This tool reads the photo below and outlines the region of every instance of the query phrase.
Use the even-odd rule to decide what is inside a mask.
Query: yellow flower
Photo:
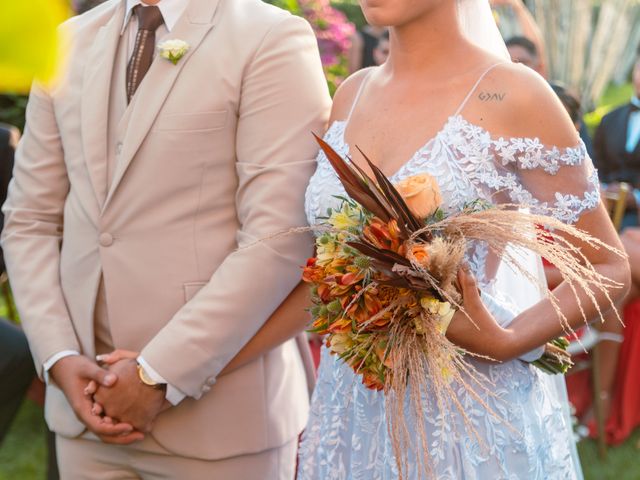
[[[332,334],[329,340],[330,346],[330,350],[335,353],[339,355],[343,354],[349,350],[353,347],[353,342],[351,338],[348,334],[336,333]]]
[[[423,309],[433,314],[437,313],[439,301],[436,299],[432,297],[425,296],[420,299],[420,303]]]
[[[446,303],[442,303],[438,313],[439,315],[439,322],[437,326],[438,331],[443,335],[445,334],[456,311],[451,306],[448,302],[444,302]]]
[[[456,311],[449,302],[441,302],[432,297],[423,297],[420,301],[422,308],[438,319],[437,329],[441,334],[445,334],[452,319]]]
[[[427,174],[421,174],[409,177],[396,184],[395,187],[402,196],[412,213],[419,218],[423,219],[433,214],[438,208],[442,202],[440,190],[436,180],[431,176]]]
[[[353,227],[358,227],[359,223],[358,219],[354,218],[343,211],[333,212],[329,220],[330,224],[337,229],[342,230],[346,230]]]
[[[337,247],[334,242],[330,240],[324,243],[318,242],[316,244],[316,256],[318,264],[323,265],[323,266],[331,262],[335,258],[336,254]]]

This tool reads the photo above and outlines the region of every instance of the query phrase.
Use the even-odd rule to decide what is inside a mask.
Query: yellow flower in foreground
[[[0,91],[27,92],[34,77],[46,82],[52,81],[58,72],[60,62],[61,42],[57,30],[58,25],[69,16],[68,2],[64,0],[0,0],[0,45],[4,45],[0,51]]]

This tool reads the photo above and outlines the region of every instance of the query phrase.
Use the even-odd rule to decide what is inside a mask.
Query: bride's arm
[[[310,317],[306,310],[311,304],[309,293],[309,286],[301,282],[271,316],[258,332],[228,364],[222,371],[221,375],[227,374],[249,363],[302,332],[309,323]]]
[[[470,104],[471,116],[476,113],[480,122],[484,117],[488,131],[497,131],[505,138],[520,139],[525,144],[522,164],[519,158],[509,160],[512,169],[507,171],[514,181],[514,192],[505,189],[511,202],[525,197],[533,204],[562,206],[558,217],[568,220],[577,218],[576,227],[619,251],[623,251],[623,247],[603,205],[599,203],[593,209],[591,200],[597,195],[598,187],[591,176],[590,163],[582,149],[573,149],[571,154],[561,158],[564,147],[573,147],[579,144],[575,128],[558,100],[542,79],[525,68],[517,66],[506,66],[494,70],[495,74],[489,77],[484,88],[504,92],[504,101],[499,105]],[[485,355],[497,360],[507,360],[516,358],[567,332],[563,327],[563,320],[548,297],[521,313],[505,328],[501,328],[482,304],[472,279],[463,279],[468,287],[463,291],[465,308],[479,329],[475,327],[461,314],[457,314],[446,334],[453,342],[473,352]],[[606,248],[593,248],[574,238],[566,238],[593,266],[597,273],[619,284],[619,288],[608,287],[601,291],[594,289],[590,292],[563,282],[552,291],[561,312],[569,326],[574,329],[584,324],[585,319],[595,321],[600,318],[599,310],[604,313],[625,296],[630,284],[630,269],[627,259]],[[505,160],[498,156],[504,152],[497,150],[496,163]]]
[[[460,283],[463,287],[464,307],[476,326],[461,312],[456,313],[447,332],[447,337],[454,343],[474,353],[486,356],[498,361],[505,361],[517,358],[566,333],[562,325],[562,320],[547,297],[517,316],[509,326],[505,328],[499,326],[482,302],[475,281],[470,275],[461,273]],[[628,261],[605,249],[595,250],[582,245],[582,252],[598,273],[620,284],[620,288],[591,292],[595,299],[595,305],[588,293],[576,286],[575,293],[567,282],[561,283],[553,292],[559,306],[569,325],[574,329],[584,325],[584,318],[594,321],[599,320],[598,307],[604,314],[617,299],[624,297],[630,284],[630,273]],[[619,239],[609,220],[605,209],[601,206],[597,210],[583,215],[577,226],[615,248],[622,249]]]

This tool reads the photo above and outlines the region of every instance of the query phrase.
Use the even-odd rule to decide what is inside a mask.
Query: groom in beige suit
[[[111,0],[62,26],[69,40],[66,76],[54,87],[33,86],[28,108],[26,132],[17,153],[14,177],[4,211],[7,218],[2,240],[12,286],[39,373],[47,380],[46,419],[58,437],[60,466],[63,479],[112,479],[145,478],[260,480],[293,478],[297,437],[305,423],[309,404],[303,357],[292,339],[231,373],[218,375],[259,329],[299,281],[300,267],[310,252],[310,241],[301,235],[286,235],[259,242],[270,235],[304,225],[303,200],[306,184],[314,169],[315,146],[310,133],[322,131],[328,116],[329,99],[313,34],[307,22],[257,0]],[[118,394],[115,399],[144,418],[119,419],[93,415],[92,400],[83,391],[90,379]],[[117,348],[140,353],[136,360],[123,360],[110,372],[96,363],[96,356]],[[167,39],[185,47],[170,60],[158,54]],[[137,423],[154,426],[144,435]]]

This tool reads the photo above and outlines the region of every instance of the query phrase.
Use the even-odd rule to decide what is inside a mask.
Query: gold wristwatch
[[[155,382],[148,374],[141,364],[137,364],[137,372],[140,380],[143,384],[156,389],[164,389],[166,386],[166,384]]]

